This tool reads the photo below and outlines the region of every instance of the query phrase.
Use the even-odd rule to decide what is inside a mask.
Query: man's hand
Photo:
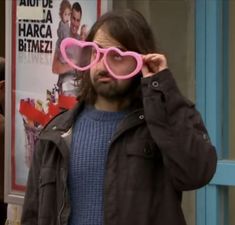
[[[167,68],[167,61],[164,55],[155,53],[150,53],[152,54],[143,55],[143,66],[142,71],[143,77],[148,77],[153,75]]]

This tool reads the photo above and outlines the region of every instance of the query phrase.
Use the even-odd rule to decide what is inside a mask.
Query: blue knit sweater
[[[99,111],[90,106],[85,108],[76,121],[73,131],[69,170],[69,187],[71,206],[71,213],[69,223],[69,225],[103,225],[103,196],[104,182],[105,164],[110,140],[116,128],[118,123],[124,116],[126,112],[109,112]]]

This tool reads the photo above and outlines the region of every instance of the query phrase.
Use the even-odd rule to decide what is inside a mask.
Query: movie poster
[[[13,192],[24,194],[29,169],[36,139],[40,131],[47,122],[54,116],[60,112],[61,105],[65,108],[71,108],[76,102],[76,98],[71,95],[64,96],[58,85],[59,76],[53,66],[55,54],[61,41],[73,33],[73,37],[80,39],[84,39],[92,25],[96,20],[100,13],[100,0],[12,0],[12,18],[11,71],[12,75],[11,80],[11,85],[12,89],[11,96],[11,166],[10,187]],[[80,20],[78,13],[73,14],[73,4],[79,3],[82,11]],[[67,63],[57,55],[57,60],[61,60],[62,65]]]

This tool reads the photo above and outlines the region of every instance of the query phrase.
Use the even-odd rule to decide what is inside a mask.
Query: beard
[[[99,81],[100,77],[111,77],[108,75],[102,74],[98,74],[94,79],[92,83],[94,91],[96,92],[96,94],[101,96],[106,99],[111,101],[115,100],[119,100],[129,96],[129,95],[132,91],[133,90],[132,79],[125,80],[119,81],[115,79],[111,78],[107,81]]]

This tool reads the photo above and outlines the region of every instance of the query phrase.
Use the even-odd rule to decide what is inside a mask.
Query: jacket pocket
[[[42,168],[40,174],[39,194],[39,218],[41,219],[49,218],[54,218],[56,214],[56,170],[53,168]]]
[[[127,150],[127,155],[130,156],[142,157],[146,159],[152,159],[156,157],[157,156],[156,149],[154,147],[154,143],[147,143],[144,141],[136,143],[130,144],[129,143]]]
[[[151,189],[155,189],[156,183],[156,179],[159,169],[159,168],[162,164],[161,155],[159,150],[157,146],[154,142],[150,141],[140,140],[138,142],[127,144],[126,155],[127,153],[127,184],[128,188],[132,189],[142,190]]]

